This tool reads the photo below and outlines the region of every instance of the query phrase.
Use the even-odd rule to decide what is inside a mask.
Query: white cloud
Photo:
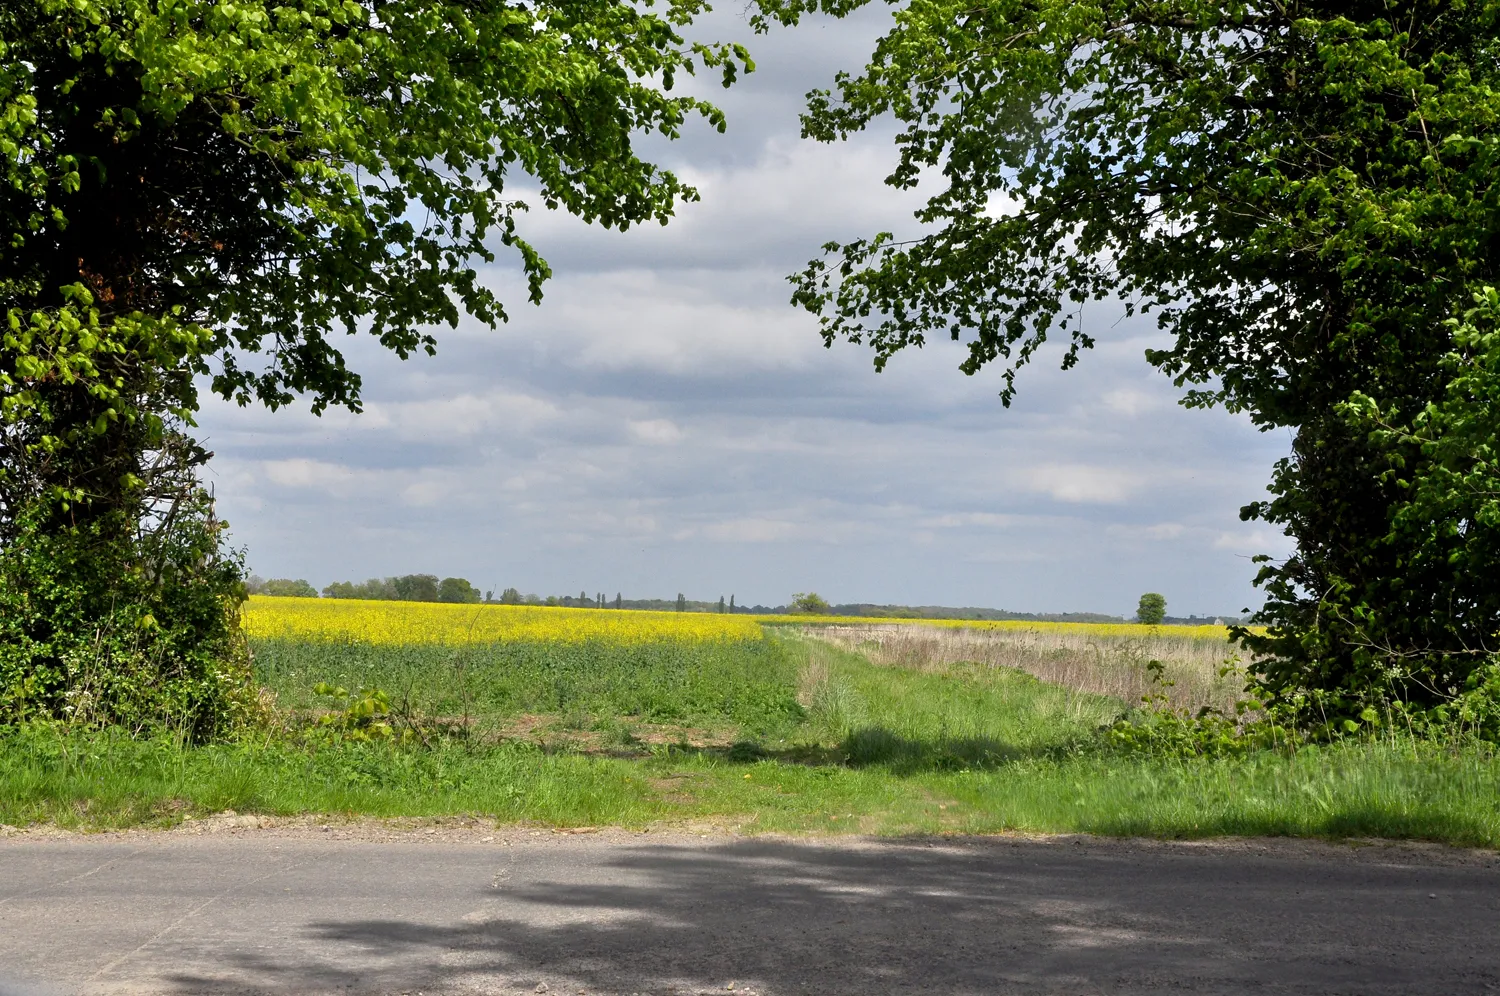
[[[683,434],[677,425],[669,419],[646,419],[644,420],[632,420],[628,424],[631,435],[640,442],[655,445],[668,445],[681,441]]]
[[[738,518],[698,527],[679,533],[676,538],[687,539],[698,537],[719,542],[752,544],[781,542],[792,538],[800,532],[797,524],[782,520],[759,518]]]
[[[1159,410],[1163,405],[1164,400],[1159,394],[1128,387],[1123,387],[1107,391],[1101,395],[1100,400],[1108,410],[1129,417],[1134,417],[1150,411]]]
[[[337,497],[346,497],[355,487],[355,473],[347,466],[304,458],[291,458],[264,462],[262,467],[264,476],[273,483],[287,488],[318,491]]]
[[[1268,528],[1254,528],[1220,532],[1213,541],[1212,548],[1248,555],[1264,554],[1281,555],[1288,550],[1290,541],[1283,535]]]
[[[1133,540],[1161,541],[1176,540],[1188,532],[1188,527],[1181,523],[1169,522],[1144,526],[1121,524],[1112,524],[1107,528],[1110,534]]]
[[[1026,484],[1030,489],[1048,494],[1056,500],[1069,503],[1114,504],[1123,502],[1140,491],[1144,482],[1143,475],[1134,471],[1084,464],[1049,464],[1025,470],[1022,475]]]
[[[401,500],[407,505],[423,507],[435,506],[451,495],[451,489],[444,481],[427,479],[414,482],[401,489],[400,494]]]
[[[705,373],[732,373],[806,369],[824,355],[814,332],[814,320],[784,305],[784,293],[768,294],[754,305],[724,300],[721,287],[726,275],[719,271],[691,269],[658,273],[637,269],[562,275],[549,286],[544,312],[526,315],[528,320],[503,334],[513,341],[534,342],[537,324],[548,330],[541,346],[551,362],[594,372],[656,371],[681,376]],[[770,289],[780,283],[782,273],[767,271],[734,274],[733,280]]]
[[[1025,520],[1021,516],[992,513],[951,513],[921,520],[919,524],[927,528],[961,528],[977,526],[995,528],[1009,528]]]
[[[465,393],[450,397],[438,397],[412,401],[370,402],[362,415],[354,417],[353,428],[368,432],[392,430],[403,439],[430,439],[448,436],[469,436],[498,431],[527,431],[542,423],[563,416],[556,402],[523,393],[495,392],[484,395]]]

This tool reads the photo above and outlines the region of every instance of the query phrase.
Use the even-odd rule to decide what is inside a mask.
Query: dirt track
[[[88,836],[13,834],[0,842],[0,994],[83,993],[676,993],[838,994],[923,993],[1479,993],[1500,991],[1500,862],[1495,855],[1437,848],[1266,842],[1199,844],[1003,838],[898,841],[747,839],[687,834],[565,834],[456,825],[427,829],[383,826],[259,828],[245,818],[217,820],[195,831]]]

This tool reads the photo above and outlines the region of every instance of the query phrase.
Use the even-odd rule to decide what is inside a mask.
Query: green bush
[[[238,614],[244,597],[240,557],[222,548],[223,523],[216,518],[210,498],[199,489],[174,506],[149,530],[123,530],[113,516],[98,517],[74,530],[60,530],[32,509],[10,519],[11,537],[0,551],[0,725],[41,718],[89,727],[119,726],[136,733],[165,729],[193,742],[209,739],[248,719],[257,705]]]

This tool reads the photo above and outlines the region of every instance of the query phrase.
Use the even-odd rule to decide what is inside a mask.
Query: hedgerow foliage
[[[118,508],[110,515],[86,517],[70,529],[49,521],[58,506],[37,501],[6,521],[5,547],[0,552],[0,720],[57,719],[88,726],[123,726],[138,732],[169,732],[195,742],[221,734],[252,717],[255,707],[248,658],[237,615],[243,596],[239,559],[225,553],[211,498],[193,483],[184,493],[142,515]]]

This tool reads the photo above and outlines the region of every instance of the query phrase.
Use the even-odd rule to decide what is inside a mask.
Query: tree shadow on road
[[[232,954],[222,981],[204,972],[175,979],[179,992],[350,993],[530,992],[645,993],[729,991],[760,993],[938,993],[947,994],[1145,992],[1178,987],[1197,992],[1478,992],[1500,980],[1500,958],[1486,941],[1496,923],[1433,920],[1427,890],[1461,891],[1492,914],[1496,875],[1441,868],[1388,869],[1377,879],[1366,862],[1313,862],[1106,845],[1008,840],[956,843],[928,840],[832,844],[758,839],[723,843],[613,846],[568,878],[526,877],[526,849],[401,847],[389,860],[391,906],[433,874],[455,875],[455,863],[474,865],[441,913],[311,920],[293,948],[272,955]],[[505,861],[512,870],[476,886]]]

